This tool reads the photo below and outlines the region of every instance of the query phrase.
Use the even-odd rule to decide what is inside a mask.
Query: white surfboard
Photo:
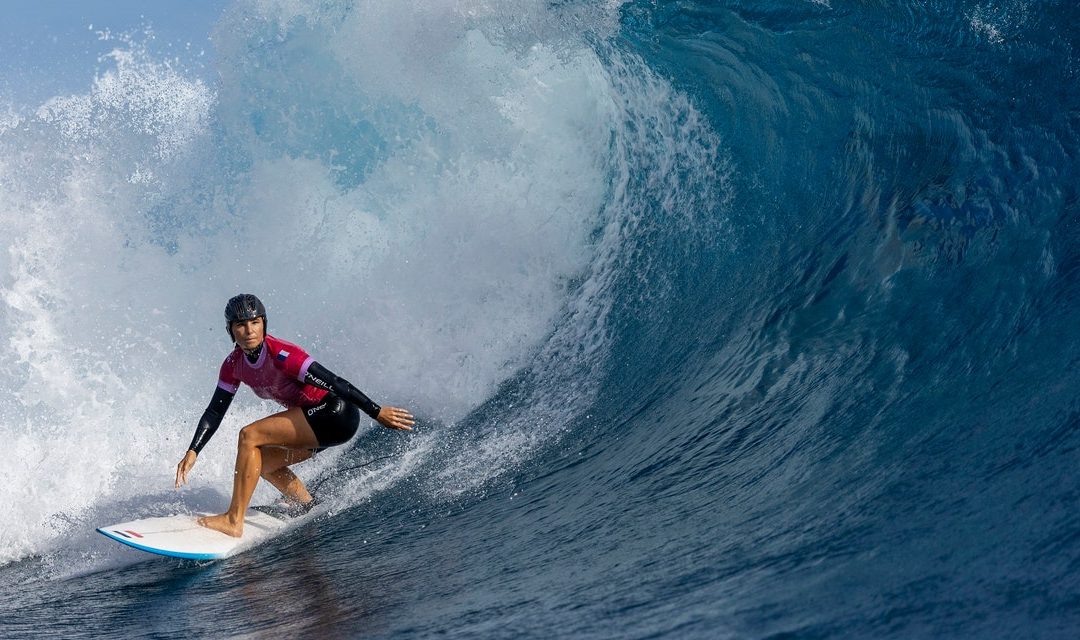
[[[209,560],[223,558],[250,547],[288,526],[290,518],[272,509],[266,509],[269,513],[254,509],[247,510],[243,535],[238,538],[200,526],[196,522],[196,518],[204,514],[156,517],[115,524],[98,528],[98,532],[113,540],[137,549],[158,555],[195,560]]]

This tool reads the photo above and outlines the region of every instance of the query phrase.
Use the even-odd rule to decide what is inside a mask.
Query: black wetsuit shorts
[[[303,408],[304,414],[316,437],[320,446],[318,450],[345,443],[354,436],[358,428],[360,420],[360,411],[356,406],[340,398],[332,393],[327,393],[319,404]]]

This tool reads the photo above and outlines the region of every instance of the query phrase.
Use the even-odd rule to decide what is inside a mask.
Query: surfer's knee
[[[243,427],[240,431],[238,437],[238,448],[253,448],[261,445],[259,433],[254,424]]]

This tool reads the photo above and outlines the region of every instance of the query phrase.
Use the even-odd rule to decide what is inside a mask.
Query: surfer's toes
[[[233,537],[240,537],[243,532],[243,522],[233,524],[225,513],[220,515],[199,517],[196,522],[201,526],[215,530],[224,533]]]

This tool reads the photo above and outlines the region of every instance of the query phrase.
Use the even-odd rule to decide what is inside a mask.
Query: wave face
[[[10,108],[0,119],[0,319],[9,354],[0,363],[0,425],[12,478],[1,485],[0,578],[8,636],[48,627],[74,635],[284,632],[389,637],[1072,637],[1080,626],[1077,451],[1080,438],[1078,361],[1080,89],[1072,3],[1023,1],[847,6],[821,1],[713,3],[251,2],[232,5],[214,30],[218,72],[210,80],[133,42],[121,42],[85,93]],[[328,514],[272,544],[212,567],[148,562],[89,533],[101,523],[167,511],[221,509],[231,478],[234,431],[272,408],[243,394],[197,466],[192,490],[173,492],[170,479],[228,348],[219,314],[227,297],[256,291],[270,307],[270,331],[303,346],[380,401],[413,407],[423,424],[409,436],[374,429],[298,468],[328,502]]]

